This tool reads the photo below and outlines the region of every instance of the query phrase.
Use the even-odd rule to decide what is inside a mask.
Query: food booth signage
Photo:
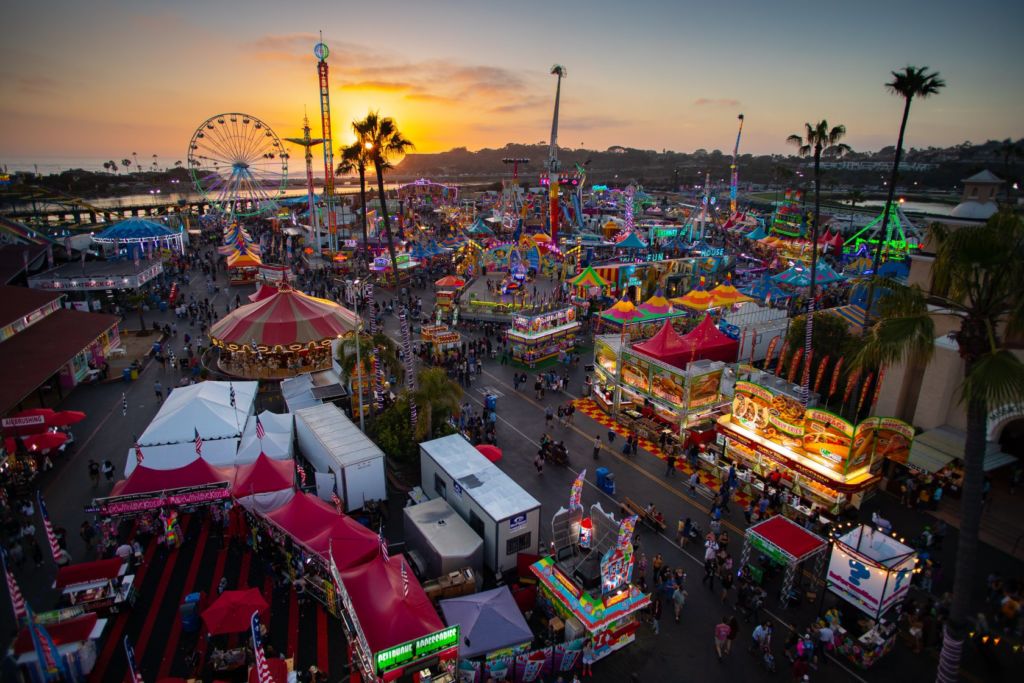
[[[231,497],[227,482],[217,484],[177,489],[170,493],[164,492],[115,497],[97,500],[92,509],[105,516],[122,516],[136,514],[170,505],[184,507],[215,502]]]
[[[383,674],[412,662],[424,659],[439,652],[458,646],[460,629],[457,624],[417,639],[400,644],[376,653],[374,658],[378,674]]]

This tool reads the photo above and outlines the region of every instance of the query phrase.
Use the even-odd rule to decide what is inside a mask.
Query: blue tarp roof
[[[764,231],[763,227],[759,224],[755,229],[745,235],[745,239],[755,240],[759,240],[767,237],[767,233]]]
[[[775,282],[796,287],[810,287],[810,268],[801,264],[792,267],[787,270],[771,277]],[[818,260],[816,275],[817,285],[825,285],[840,281],[844,278],[837,273],[823,260]]]
[[[740,292],[758,301],[765,301],[770,295],[772,300],[791,298],[793,294],[782,289],[777,285],[771,281],[770,277],[764,277],[759,281],[748,286],[739,288]]]
[[[495,233],[479,218],[466,230],[467,234],[476,235],[486,235],[490,236]]]
[[[93,237],[96,241],[104,241],[142,239],[155,239],[174,236],[174,232],[162,224],[142,218],[136,218],[127,219],[110,226]]]
[[[637,236],[635,232],[631,232],[626,238],[614,245],[616,248],[631,249],[646,249],[647,245]]]
[[[459,624],[462,641],[458,644],[460,657],[467,658],[478,656],[501,649],[532,642],[533,634],[506,585],[492,590],[440,601],[440,606],[446,622],[449,626]]]

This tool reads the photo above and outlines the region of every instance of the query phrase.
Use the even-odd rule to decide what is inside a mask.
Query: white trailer
[[[362,508],[367,501],[385,499],[387,495],[384,454],[338,407],[331,402],[298,410],[295,414],[295,431],[300,452],[319,472],[333,475],[337,493],[342,499],[347,512]]]
[[[748,302],[740,305],[737,310],[725,315],[724,320],[728,332],[740,341],[738,356],[740,362],[755,362],[764,360],[772,339],[779,337],[776,347],[776,352],[780,349],[789,325],[789,319],[786,310],[760,306],[755,303]]]
[[[484,565],[498,573],[515,569],[518,553],[538,554],[541,504],[514,481],[480,453],[462,435],[451,435],[421,443],[421,483],[423,491],[431,498],[443,498],[469,525],[484,541]]]

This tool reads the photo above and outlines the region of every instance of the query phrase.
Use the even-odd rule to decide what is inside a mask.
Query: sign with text
[[[802,448],[809,458],[839,473],[844,473],[848,467],[848,462],[854,438],[854,425],[833,413],[818,409],[808,409],[805,413],[805,431],[802,441]]]
[[[418,661],[447,649],[458,646],[460,629],[459,625],[453,625],[439,631],[376,653],[374,657],[378,675],[412,662]]]

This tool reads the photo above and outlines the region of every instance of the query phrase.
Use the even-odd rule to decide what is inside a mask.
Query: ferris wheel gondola
[[[188,166],[197,191],[221,213],[237,216],[256,215],[275,206],[275,201],[283,197],[287,181],[287,165],[288,155],[276,133],[265,123],[254,116],[237,112],[221,114],[211,117],[198,126],[191,138],[188,153]]]

